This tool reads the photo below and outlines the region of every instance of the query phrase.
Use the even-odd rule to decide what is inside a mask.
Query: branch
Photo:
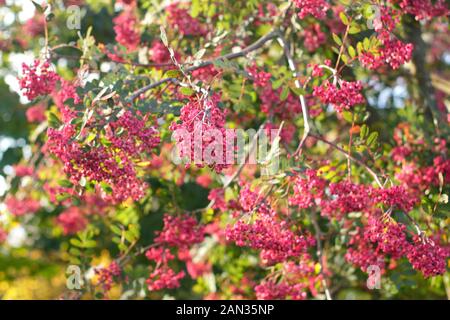
[[[213,64],[218,61],[223,60],[230,60],[245,56],[249,53],[263,47],[265,43],[279,36],[279,31],[273,31],[262,37],[252,44],[240,51],[235,53],[229,53],[219,57],[209,60],[203,62],[197,65],[189,67],[184,72],[189,73],[193,71]],[[130,101],[134,100],[141,94],[151,89],[159,86],[164,83],[171,82],[176,83],[174,78],[166,78],[153,83],[148,85],[134,92],[128,99]]]

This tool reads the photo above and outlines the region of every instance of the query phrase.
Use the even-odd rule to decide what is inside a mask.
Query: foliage
[[[23,21],[23,8],[15,1],[0,1],[1,95],[0,140],[0,192],[5,188],[0,205],[0,298],[134,299],[193,298],[218,299],[437,299],[450,298],[449,189],[450,176],[449,143],[450,104],[448,4],[442,0],[329,0],[166,1],[150,0],[57,0],[27,3],[35,14]],[[248,143],[234,145],[242,138]]]

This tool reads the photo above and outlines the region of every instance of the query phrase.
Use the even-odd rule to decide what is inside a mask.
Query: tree
[[[10,74],[16,74],[21,102],[2,85],[5,137],[16,138],[23,150],[2,164],[6,176],[0,225],[1,263],[5,270],[0,277],[2,298],[26,297],[160,299],[164,297],[228,299],[233,298],[282,299],[409,298],[450,298],[448,201],[450,170],[448,155],[449,131],[448,6],[444,0],[354,1],[350,0],[236,1],[193,0],[185,2],[141,0],[99,1],[64,1],[34,2],[34,16],[22,22],[21,9],[13,0],[6,3],[0,34],[4,80],[11,85]],[[15,288],[25,288],[36,281],[49,288],[40,294],[28,289],[26,296],[14,296]],[[17,70],[17,54],[25,52],[34,57]]]

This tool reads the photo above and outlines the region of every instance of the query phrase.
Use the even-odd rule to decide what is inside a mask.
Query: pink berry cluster
[[[54,89],[56,84],[60,77],[52,70],[50,62],[46,60],[47,61],[34,60],[34,62],[29,66],[25,64],[22,65],[23,71],[22,70],[23,75],[19,80],[19,84],[21,89],[23,93],[29,100],[33,100],[38,97],[50,94]]]
[[[317,274],[315,268],[315,263],[308,254],[304,254],[301,258],[299,262],[295,262],[291,261],[283,262],[280,271],[280,277],[272,276],[264,280],[258,285],[254,287],[257,299],[266,300],[283,300],[287,299],[298,300],[302,300],[306,299],[309,291],[313,297],[317,296],[317,288],[321,287],[323,278],[321,274]],[[324,274],[327,270],[323,270]]]
[[[161,41],[156,40],[152,42],[152,45],[150,49],[150,57],[153,62],[158,63],[167,63],[171,61],[170,53],[167,48]]]
[[[43,14],[35,14],[33,17],[26,21],[23,27],[25,34],[28,34],[33,37],[36,37],[43,34],[44,33],[45,25],[45,18]]]
[[[448,253],[438,245],[423,236],[419,238],[414,237],[412,242],[408,240],[408,233],[406,226],[393,220],[389,214],[381,214],[379,208],[396,208],[406,213],[411,211],[418,201],[405,187],[395,186],[388,188],[377,188],[345,181],[329,184],[323,179],[318,176],[316,171],[311,169],[295,178],[294,183],[293,194],[289,199],[290,205],[296,205],[302,209],[314,207],[319,208],[322,215],[340,220],[345,224],[352,220],[347,220],[346,215],[353,212],[362,212],[367,222],[361,227],[357,227],[348,243],[349,247],[346,256],[347,260],[365,271],[371,265],[376,265],[383,269],[386,255],[395,260],[403,257],[407,257],[414,269],[421,271],[427,277],[444,273]],[[425,261],[429,261],[428,265]]]
[[[33,176],[34,174],[34,168],[31,166],[23,165],[19,164],[14,166],[15,175],[18,177]]]
[[[339,82],[339,87],[332,83],[327,80],[320,85],[314,88],[313,95],[319,98],[323,103],[332,104],[336,111],[340,113],[345,110],[350,110],[353,106],[364,103],[365,99],[361,92],[363,87],[361,81],[352,82],[348,82],[343,80]]]
[[[294,182],[293,195],[289,197],[289,204],[297,206],[302,209],[310,208],[314,206],[320,206],[322,209],[322,215],[340,218],[344,215],[353,212],[364,212],[369,211],[376,207],[381,205],[387,208],[395,207],[405,212],[410,212],[417,202],[417,199],[410,194],[404,187],[399,186],[395,186],[388,188],[375,188],[367,185],[357,184],[347,181],[343,181],[335,183],[329,183],[324,179],[318,176],[317,171],[309,169],[302,175],[297,176]]]
[[[27,121],[30,123],[38,123],[42,122],[46,120],[46,116],[45,113],[46,109],[45,105],[41,103],[31,107],[27,109],[26,114]]]
[[[65,103],[68,99],[73,99],[74,106],[75,105],[82,103],[82,99],[79,96],[76,91],[76,85],[70,82],[65,80],[61,80],[61,86],[59,90],[52,91],[52,97],[54,102],[62,116],[63,123],[68,123],[76,117],[76,111]]]
[[[253,65],[247,68],[247,71],[252,78],[253,82],[253,84],[257,87],[265,87],[270,83],[271,75],[270,73],[264,71],[260,71],[256,64],[253,64]]]
[[[400,223],[394,221],[390,218],[385,218],[374,216],[369,217],[367,225],[363,229],[359,229],[349,242],[350,247],[347,252],[346,259],[355,265],[360,267],[365,272],[370,265],[377,265],[384,271],[386,254],[394,260],[400,259],[406,257],[414,269],[420,271],[426,278],[443,274],[446,270],[446,262],[450,253],[432,240],[423,235],[419,235],[412,236],[412,241],[407,240],[407,235],[406,226]]]

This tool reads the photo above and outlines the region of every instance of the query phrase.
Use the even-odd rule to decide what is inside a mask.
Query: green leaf
[[[347,64],[348,64],[349,60],[349,58],[346,54],[342,54],[341,58],[344,63]]]
[[[351,27],[349,29],[349,34],[356,34],[360,32],[361,32],[361,30],[360,26],[355,23],[355,24],[352,23]]]
[[[71,239],[70,240],[70,244],[72,244],[74,246],[81,248],[83,248],[83,244],[79,239],[73,238]]]
[[[332,35],[333,39],[337,45],[338,44],[340,46],[342,45],[342,41],[339,36],[334,33]]]
[[[83,176],[83,178],[82,176],[79,182],[79,184],[81,187],[85,187],[87,183],[87,181],[86,177]]]
[[[122,233],[122,228],[121,230],[118,226],[114,225],[110,225],[112,226],[110,228],[112,232],[118,235],[121,235]]]
[[[361,126],[360,133],[360,137],[362,140],[368,135],[369,131],[368,127],[366,127],[368,126],[364,124]]]
[[[349,46],[348,51],[349,54],[351,58],[355,58],[356,54],[356,51],[354,47],[353,46]]]
[[[169,70],[165,73],[165,77],[170,78],[177,78],[182,75],[181,71],[176,69],[171,69],[173,70]]]
[[[345,120],[350,123],[354,122],[353,121],[353,115],[352,113],[348,111],[344,111],[342,114],[342,115],[344,119]]]
[[[279,80],[272,81],[272,89],[276,90],[282,86],[284,82],[284,79],[277,79]]]
[[[167,36],[165,30],[163,26],[161,26],[160,29],[160,37],[163,43],[167,48],[168,46],[168,41]]]

